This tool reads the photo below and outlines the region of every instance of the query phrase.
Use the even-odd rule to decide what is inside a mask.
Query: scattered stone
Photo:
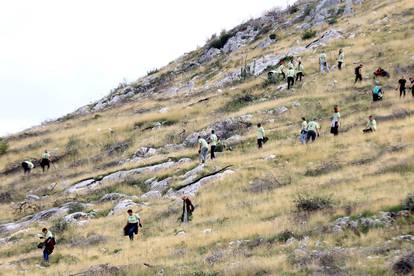
[[[135,202],[129,199],[126,199],[122,200],[112,209],[108,215],[108,216],[112,215],[116,215],[122,213],[123,211],[124,213],[126,209],[131,209],[139,205],[135,203]]]
[[[205,229],[203,230],[203,234],[207,235],[208,234],[212,233],[212,229],[210,228]]]
[[[216,251],[211,255],[205,258],[205,262],[209,265],[212,266],[223,259],[224,256],[223,252],[219,251]]]
[[[149,147],[141,147],[135,152],[134,157],[141,157],[146,158],[154,155],[157,154],[157,149]]]
[[[160,191],[150,191],[146,193],[141,196],[142,199],[157,199],[162,197],[162,195]]]
[[[81,212],[76,212],[71,214],[70,214],[66,216],[63,218],[65,222],[70,223],[76,223],[84,221],[87,221],[93,217],[93,215],[87,213]]]
[[[126,194],[116,193],[109,193],[111,194],[107,194],[101,197],[99,201],[101,202],[114,201],[122,199],[128,196],[124,195]]]
[[[98,264],[100,265],[95,265],[90,267],[87,271],[75,274],[73,275],[86,276],[92,276],[111,275],[118,275],[121,271],[119,267],[107,264]]]

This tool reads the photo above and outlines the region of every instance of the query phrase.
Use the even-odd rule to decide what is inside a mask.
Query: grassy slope
[[[59,185],[56,191],[41,203],[43,209],[72,199],[60,194],[64,188],[78,180],[129,166],[137,166],[166,159],[170,156],[192,155],[190,150],[159,155],[138,163],[99,169],[100,164],[130,156],[136,148],[147,145],[160,146],[180,139],[172,136],[185,128],[189,134],[219,119],[250,113],[254,115],[255,122],[264,122],[271,138],[264,151],[257,151],[254,142],[254,128],[246,134],[248,139],[244,146],[220,156],[211,167],[232,164],[236,172],[233,176],[202,188],[194,201],[198,207],[191,225],[183,226],[178,224],[179,209],[173,215],[167,212],[168,208],[180,208],[179,202],[167,199],[150,202],[150,207],[139,210],[145,226],[139,241],[131,244],[119,236],[126,216],[102,217],[81,228],[72,227],[58,237],[61,241],[53,257],[60,262],[46,269],[35,268],[40,252],[32,248],[35,239],[33,235],[43,225],[35,225],[27,231],[19,233],[17,241],[1,247],[0,252],[3,274],[13,273],[16,269],[28,272],[32,275],[47,273],[53,274],[82,271],[94,264],[106,263],[131,266],[131,273],[152,274],[157,270],[143,267],[144,261],[159,266],[172,274],[201,271],[234,274],[252,274],[261,272],[307,274],[318,268],[315,263],[301,269],[291,264],[290,257],[295,247],[279,243],[268,244],[227,254],[213,266],[207,265],[206,257],[227,249],[230,241],[259,237],[270,238],[287,229],[296,233],[309,235],[311,248],[318,240],[326,243],[326,249],[338,246],[354,249],[347,252],[342,264],[349,275],[388,273],[390,263],[399,255],[413,248],[412,244],[393,241],[391,246],[402,251],[369,256],[358,248],[381,247],[394,236],[410,232],[410,224],[404,223],[397,227],[373,229],[359,237],[349,232],[339,235],[316,233],[312,231],[322,225],[329,225],[336,217],[345,215],[350,205],[353,215],[364,212],[376,213],[401,202],[409,192],[413,192],[414,154],[413,144],[414,130],[413,117],[379,123],[379,130],[373,135],[361,135],[368,114],[386,115],[400,109],[414,110],[414,98],[399,100],[395,91],[386,88],[385,102],[372,105],[369,92],[372,84],[368,74],[379,65],[391,71],[393,78],[383,81],[384,87],[394,87],[398,77],[393,70],[396,66],[405,67],[413,63],[414,38],[411,31],[414,27],[413,2],[408,0],[396,1],[369,1],[357,10],[357,16],[339,20],[335,28],[358,33],[356,39],[335,41],[325,47],[330,61],[335,59],[338,47],[344,47],[347,65],[343,71],[322,75],[317,73],[317,53],[307,53],[302,58],[306,71],[305,83],[290,92],[274,93],[274,87],[262,88],[262,80],[253,78],[227,89],[220,94],[216,91],[201,95],[168,99],[146,99],[104,112],[98,120],[91,115],[45,126],[49,132],[38,137],[10,142],[11,150],[17,150],[0,158],[0,167],[30,156],[38,156],[44,146],[62,153],[69,137],[73,136],[79,139],[80,152],[75,158],[86,162],[75,168],[69,167],[72,162],[69,158],[58,164],[62,174],[53,171],[47,176],[36,171],[29,180],[20,175],[0,176],[2,190],[11,191],[17,201],[31,190],[44,188],[57,181]],[[294,208],[294,199],[299,192],[333,197],[335,207],[328,212],[315,213],[306,219],[298,218]],[[221,66],[225,70],[234,67],[246,49],[250,58],[276,51],[286,51],[302,34],[293,27],[280,33],[281,41],[272,48],[263,50],[245,48],[231,55]],[[317,143],[307,146],[298,146],[297,135],[301,116],[322,118],[322,134]],[[231,113],[223,111],[222,106],[245,91],[261,97],[275,94],[277,99],[251,104]],[[122,154],[104,158],[102,162],[94,162],[89,158],[101,154],[104,144],[128,139],[134,145]],[[288,184],[268,192],[256,194],[249,191],[249,184],[252,180],[272,177]],[[343,128],[351,128],[335,139],[329,135],[329,119],[334,103],[341,106]],[[164,118],[178,120],[178,124],[147,132],[132,129],[135,123],[155,121]],[[104,243],[87,247],[72,247],[69,242],[72,238],[85,237],[94,233],[107,237]],[[364,62],[367,78],[361,84],[353,85],[353,63]],[[306,172],[326,163],[340,164],[340,169],[314,176],[305,176]],[[10,212],[11,204],[2,204],[0,208],[0,221],[9,221],[22,216]],[[142,193],[139,188],[123,183],[112,190],[134,195]],[[289,112],[278,116],[259,112],[283,105],[289,107]],[[378,155],[382,150],[392,145],[405,145],[404,150]],[[212,69],[213,63],[196,69],[200,75],[206,74]],[[22,150],[26,145],[47,142],[35,150]],[[113,204],[109,203],[93,207],[98,211],[108,210]],[[355,161],[361,160],[373,156],[373,162],[355,165]],[[386,15],[390,18],[386,25],[375,24]],[[134,110],[146,108],[154,110],[143,114],[136,114]],[[264,157],[275,153],[277,160],[265,162]],[[211,97],[209,101],[191,105],[207,95]],[[174,235],[181,228],[187,232],[183,237]],[[168,113],[158,113],[160,107],[169,107]],[[212,234],[202,234],[205,228],[212,228]],[[181,77],[184,81],[196,72],[191,72]],[[293,109],[292,102],[300,102],[301,106]],[[78,198],[86,201],[94,195]],[[331,87],[333,79],[337,81],[335,88]],[[21,260],[14,266],[6,264]],[[114,134],[109,134],[108,128],[114,129]],[[319,31],[329,27],[324,25]]]

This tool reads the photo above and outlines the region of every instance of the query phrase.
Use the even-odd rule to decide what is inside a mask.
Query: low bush
[[[314,196],[306,194],[302,193],[304,194],[299,194],[294,201],[296,209],[299,211],[303,211],[308,212],[316,211],[324,209],[327,209],[332,207],[333,203],[332,199],[330,197],[322,196]]]
[[[313,5],[307,5],[304,11],[304,15],[305,17],[309,15],[310,15],[311,11],[316,7]]]
[[[277,35],[274,33],[273,33],[269,35],[269,38],[272,40],[276,40],[277,39]]]
[[[80,141],[79,139],[74,136],[71,136],[65,146],[65,150],[67,155],[71,156],[75,156],[79,153]]]
[[[147,72],[147,76],[149,76],[157,73],[158,71],[159,73],[159,69],[155,68],[153,69],[151,69],[151,70]]]
[[[403,209],[411,211],[414,211],[414,195],[413,193],[409,193],[411,194],[408,194],[402,205]]]
[[[0,156],[6,153],[9,147],[8,143],[2,139],[0,139]]]
[[[302,39],[305,40],[312,38],[316,36],[316,31],[312,30],[306,30],[302,35]]]
[[[237,111],[242,108],[246,106],[250,103],[253,102],[256,98],[256,97],[248,93],[245,93],[245,94],[238,96],[227,103],[223,108],[224,111],[228,112],[232,112]]]
[[[329,25],[333,25],[337,23],[337,17],[333,17],[329,18],[327,22],[328,22]]]
[[[289,7],[289,13],[292,14],[297,13],[295,12],[299,11],[299,8],[295,5],[293,5]]]
[[[78,212],[81,212],[85,210],[83,209],[85,209],[83,204],[79,203],[76,203],[72,205],[69,208],[68,213],[70,214]]]
[[[233,35],[233,34],[224,30],[223,30],[218,38],[213,38],[213,39],[210,43],[210,48],[222,49],[227,42]]]
[[[69,223],[62,219],[57,219],[59,220],[56,220],[52,227],[50,229],[51,232],[55,234],[59,234],[64,232],[69,229]]]

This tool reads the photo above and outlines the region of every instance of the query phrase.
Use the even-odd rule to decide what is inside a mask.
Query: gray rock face
[[[70,223],[81,223],[89,220],[94,216],[92,215],[87,213],[81,212],[76,212],[65,216],[63,219],[65,222]]]
[[[157,153],[157,149],[149,147],[141,147],[135,152],[134,157],[139,157],[146,158],[155,155]]]
[[[88,179],[76,184],[66,190],[66,192],[70,194],[73,193],[82,193],[99,188],[108,184],[119,183],[123,181],[129,177],[139,174],[153,172],[170,168],[176,165],[192,161],[188,158],[183,158],[176,162],[172,161],[168,161],[160,164],[143,167],[138,168],[125,171],[124,170],[113,173],[106,176],[101,179],[102,180]]]
[[[221,50],[215,48],[211,48],[205,52],[199,59],[198,61],[200,64],[206,62],[210,61],[211,60],[220,54],[221,54]]]
[[[242,136],[238,135],[234,135],[225,140],[225,145],[228,147],[234,146],[239,144],[244,140]]]
[[[223,140],[228,138],[234,135],[243,133],[252,125],[251,121],[252,121],[253,116],[249,114],[234,118],[229,118],[222,121],[216,122],[211,125],[206,129],[199,132],[193,133],[191,135],[187,136],[184,142],[185,146],[194,146],[197,142],[197,137],[200,136],[205,138],[209,137],[210,131],[214,129],[218,137]]]
[[[330,41],[334,39],[342,38],[343,36],[341,32],[335,29],[331,29],[327,31],[321,36],[321,37],[315,40],[306,46],[307,49],[312,49],[324,46]]]
[[[227,171],[203,178],[195,183],[179,190],[177,191],[170,190],[167,194],[168,197],[177,197],[185,195],[194,196],[201,187],[213,181],[215,181],[230,175],[234,173],[234,171],[230,170],[225,170]]]
[[[109,193],[111,194],[107,194],[102,197],[101,198],[99,201],[100,202],[114,201],[125,198],[126,197],[127,197],[126,195],[118,193]]]
[[[162,197],[162,196],[161,192],[157,191],[150,191],[146,193],[141,196],[142,199],[157,199]]]
[[[249,26],[245,29],[247,30],[237,32],[234,36],[230,38],[224,46],[222,50],[225,53],[230,53],[245,45],[250,42],[254,40],[259,33],[259,30],[254,28],[253,26]]]
[[[39,221],[43,221],[47,220],[51,218],[62,216],[68,213],[71,207],[75,205],[79,205],[79,203],[73,202],[69,202],[59,207],[43,210],[33,215],[27,216],[15,222],[9,223],[4,224],[0,225],[0,233],[5,233],[17,231]]]
[[[270,66],[274,66],[277,65],[284,56],[285,55],[278,55],[270,54],[257,59],[250,63],[250,67],[254,75],[257,76],[259,75]]]
[[[167,189],[172,182],[172,177],[169,177],[165,179],[160,181],[154,180],[150,185],[150,189],[151,191],[155,191],[162,192]]]
[[[259,48],[264,49],[268,47],[276,42],[276,40],[270,39],[268,36],[268,38],[261,42],[258,46]]]
[[[110,212],[109,215],[116,215],[126,211],[127,209],[131,209],[139,205],[135,203],[135,202],[129,199],[123,199],[125,200],[121,200]]]

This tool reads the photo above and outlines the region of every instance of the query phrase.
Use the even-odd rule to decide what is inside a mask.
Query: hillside
[[[120,85],[110,95],[53,122],[4,138],[9,147],[0,157],[0,275],[374,275],[392,275],[398,272],[414,273],[414,98],[407,87],[407,97],[401,98],[396,90],[400,76],[414,77],[414,2],[410,0],[303,0],[283,11],[273,10],[210,39],[205,46],[183,56],[133,83]],[[303,61],[305,77],[288,91],[285,81],[268,83],[267,73],[292,57]],[[206,137],[215,129],[225,148],[203,166],[199,164],[196,144],[198,135]],[[51,229],[56,236],[57,244],[49,265],[42,264],[38,235],[43,227]],[[321,126],[320,138],[304,146],[298,141],[302,117],[316,120]],[[144,226],[133,243],[122,235],[129,207],[140,214]],[[377,79],[384,91],[384,100],[372,103],[373,73],[378,66],[386,69],[392,76]],[[192,220],[187,224],[181,224],[182,195],[189,195],[195,206]],[[341,125],[338,137],[329,134],[334,105],[340,106]],[[53,162],[49,171],[43,174],[38,162],[45,148],[50,151]],[[256,126],[259,122],[263,125],[269,140],[260,151],[256,144]],[[362,134],[371,113],[376,119],[379,127],[375,133]],[[321,52],[326,52],[331,70],[320,74],[318,60]],[[32,158],[36,166],[30,175],[24,175],[20,163]],[[363,63],[363,81],[354,84],[354,67]],[[340,71],[335,66],[339,48],[345,52],[345,66]]]

